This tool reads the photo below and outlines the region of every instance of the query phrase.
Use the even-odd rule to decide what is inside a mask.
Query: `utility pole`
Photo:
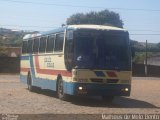
[[[147,46],[148,48],[147,44],[148,46],[147,41],[146,39],[146,48],[145,53],[146,51],[145,60],[145,74],[146,78],[148,74],[147,65],[147,55],[148,57],[147,52]]]

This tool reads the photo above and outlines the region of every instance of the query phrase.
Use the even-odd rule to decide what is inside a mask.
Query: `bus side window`
[[[73,52],[73,31],[69,31],[71,30],[67,31],[67,33],[65,45],[65,64],[68,71],[71,71],[73,66],[73,55],[74,57]]]
[[[24,54],[27,53],[27,41],[23,41],[22,50],[23,55]]]
[[[41,53],[45,53],[46,45],[46,41],[47,37],[41,37],[40,39],[40,43],[39,52]]]
[[[54,51],[58,52],[62,52],[63,51],[63,47],[64,37],[64,33],[59,33],[61,34],[56,34],[55,45]]]
[[[33,47],[33,51],[34,53],[38,53],[39,43],[39,38],[35,38],[34,40]]]
[[[54,47],[55,35],[50,35],[47,40],[47,46],[46,51],[49,52],[53,52]]]
[[[29,41],[28,39],[28,44],[27,51],[28,53],[32,53],[33,45],[33,40],[31,38]]]

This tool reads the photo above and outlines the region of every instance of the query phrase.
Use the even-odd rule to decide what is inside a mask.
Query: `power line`
[[[132,35],[139,35],[152,36],[159,36],[160,34],[129,34]]]
[[[59,27],[55,27],[53,26],[54,27],[50,26],[29,26],[23,25],[25,26],[21,25],[0,25],[0,27],[26,27],[39,28],[57,28]]]
[[[50,26],[29,26],[23,25],[25,26],[21,25],[0,25],[0,27],[18,27],[22,28],[25,27],[38,28],[52,28],[53,29],[58,28],[60,27],[52,26],[54,27]],[[160,35],[159,33],[155,34],[151,33],[146,33],[140,34],[136,33],[132,33],[129,35],[145,35],[150,36],[148,35],[152,36],[150,35],[156,36]],[[160,32],[160,31],[148,30],[140,30],[136,29],[138,30],[127,30],[130,31],[143,31],[146,32],[144,31],[156,32]]]
[[[0,26],[4,26],[5,28],[5,26],[18,27],[32,27],[45,28],[60,28],[57,26],[51,26],[53,25],[47,26],[42,26],[28,25],[19,25],[5,24],[6,25],[2,24],[4,25],[0,24]],[[145,31],[156,32],[160,32],[160,29],[159,31],[148,29],[126,29],[129,31]]]
[[[126,30],[131,31],[142,32],[146,31],[144,32],[160,32],[160,31],[152,30],[138,29],[140,30],[136,29],[138,30],[134,29],[136,30],[132,29],[128,29]]]
[[[50,3],[36,2],[28,2],[24,1],[12,0],[0,0],[1,1],[10,2],[15,3],[30,4],[43,5],[48,6],[52,6],[67,7],[72,7],[87,8],[101,8],[106,9],[106,7],[98,6],[81,6],[77,5],[65,4],[58,4]],[[107,8],[107,9],[122,10],[138,11],[142,11],[155,12],[160,12],[160,9],[139,9],[125,8]]]

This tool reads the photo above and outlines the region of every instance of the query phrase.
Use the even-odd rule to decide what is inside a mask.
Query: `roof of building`
[[[16,57],[20,56],[21,52],[21,47],[7,47],[6,50],[8,52],[5,54],[9,57]]]

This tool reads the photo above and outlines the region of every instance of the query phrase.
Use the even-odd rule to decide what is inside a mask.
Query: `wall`
[[[151,57],[146,60],[149,62],[146,62],[150,65],[160,66],[160,56],[154,56],[156,57]]]
[[[133,76],[137,76],[144,77],[145,75],[145,68],[144,64],[133,64],[132,68],[133,70]],[[151,77],[160,77],[160,66],[148,65],[147,67],[148,71],[148,75],[146,76]]]
[[[19,73],[20,71],[20,58],[16,57],[0,57],[0,73]]]
[[[19,73],[20,71],[20,58],[18,57],[15,58],[11,57],[0,57],[0,73]],[[133,76],[137,76],[144,77],[145,75],[144,69],[145,70],[144,64],[133,64],[132,69],[133,67]],[[160,66],[158,66],[148,65],[148,76],[153,77],[160,77]]]

